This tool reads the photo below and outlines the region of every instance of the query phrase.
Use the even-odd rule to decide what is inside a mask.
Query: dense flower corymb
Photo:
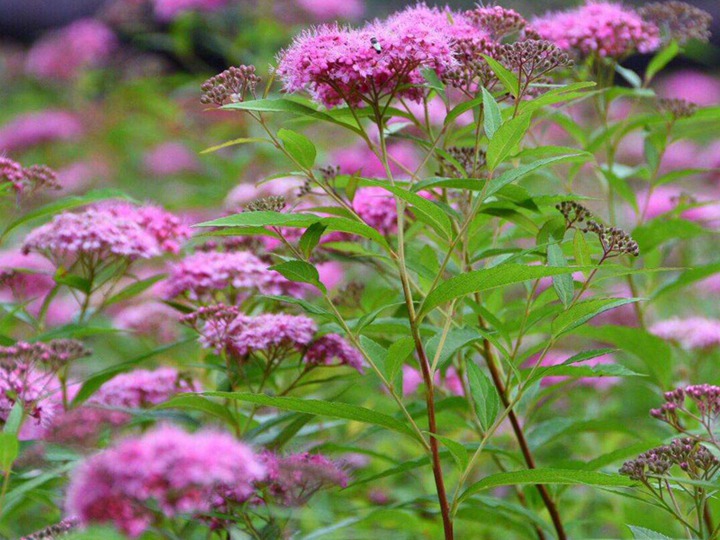
[[[258,290],[262,293],[274,295],[299,292],[299,286],[285,279],[280,273],[267,269],[269,265],[251,253],[244,251],[235,252],[198,252],[187,257],[171,267],[167,283],[166,296],[170,298],[185,295],[192,300],[209,300],[224,292],[231,296],[227,300],[236,301],[242,290]]]
[[[174,253],[178,251],[180,244],[190,236],[189,228],[183,225],[177,217],[153,206],[139,207],[125,203],[95,205],[77,213],[68,212],[57,215],[51,222],[36,229],[27,236],[23,245],[23,250],[26,254],[32,251],[40,253],[55,261],[63,261],[69,258],[84,256],[95,257],[100,260],[110,257],[123,257],[131,260],[141,258],[150,258],[166,252]]]
[[[403,97],[418,101],[423,95],[421,89],[415,86],[423,83],[422,68],[430,68],[440,75],[455,65],[452,49],[452,35],[445,29],[449,24],[446,17],[444,26],[437,26],[435,14],[441,11],[420,5],[403,11],[382,22],[375,22],[356,30],[333,25],[321,26],[300,35],[279,57],[278,71],[287,92],[307,91],[317,100],[329,108],[345,103],[355,106],[364,102],[376,102],[389,96]]]
[[[191,434],[175,427],[166,425],[157,428],[137,438],[128,439],[109,449],[86,460],[74,473],[67,493],[67,509],[69,514],[77,516],[82,524],[111,522],[125,533],[133,537],[139,536],[155,519],[149,506],[156,505],[165,516],[172,517],[181,513],[200,513],[210,511],[215,494],[221,488],[230,488],[239,492],[252,493],[253,483],[265,477],[265,469],[250,448],[224,433],[207,431]]]
[[[309,348],[305,356],[307,363],[313,365],[346,365],[362,372],[363,364],[363,358],[361,353],[350,345],[345,339],[336,334],[328,334],[316,340],[312,344]]]
[[[550,13],[532,22],[532,28],[544,39],[551,41],[560,48],[576,52],[583,56],[598,56],[618,59],[634,52],[649,53],[660,47],[660,31],[654,24],[645,21],[634,10],[616,3],[601,1],[591,1],[584,5],[564,12]]]

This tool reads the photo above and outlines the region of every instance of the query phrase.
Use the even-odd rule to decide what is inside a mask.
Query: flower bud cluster
[[[711,34],[710,27],[712,20],[710,13],[684,2],[676,0],[650,3],[641,7],[638,12],[643,19],[656,25],[666,37],[683,44],[691,40],[697,40],[703,42],[708,42]]]
[[[243,65],[236,67],[231,67],[217,75],[210,78],[201,85],[202,95],[200,100],[202,104],[214,104],[220,106],[230,103],[236,103],[244,101],[249,93],[254,99],[256,86],[261,81],[260,77],[255,74],[255,66],[250,66]]]
[[[677,466],[688,474],[690,478],[695,480],[711,478],[720,466],[720,462],[698,439],[690,437],[673,440],[670,445],[664,445],[650,450],[631,460],[625,462],[619,471],[620,474],[628,476],[632,479],[646,483],[650,477],[665,476],[673,466]]]

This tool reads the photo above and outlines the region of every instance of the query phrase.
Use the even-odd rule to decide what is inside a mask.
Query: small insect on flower
[[[371,37],[370,42],[373,49],[375,50],[377,54],[381,54],[382,52],[382,48],[377,38],[375,37]]]

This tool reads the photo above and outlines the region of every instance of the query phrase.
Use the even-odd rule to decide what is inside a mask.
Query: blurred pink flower
[[[113,317],[113,322],[117,328],[127,330],[139,335],[150,337],[161,343],[171,343],[179,338],[179,313],[171,307],[161,302],[147,301],[124,308]]]
[[[368,178],[386,178],[387,174],[383,165],[379,158],[365,145],[359,145],[334,151],[329,160],[330,164],[338,166],[342,174],[355,174]],[[420,159],[414,146],[406,141],[388,144],[387,149],[391,173],[401,178],[408,176],[405,169],[414,172],[420,164]]]
[[[363,0],[297,0],[298,5],[305,11],[319,21],[324,21],[338,19],[356,20],[362,16],[365,10],[365,6]]]
[[[344,281],[345,275],[344,269],[341,263],[334,261],[327,261],[316,265],[319,275],[319,279],[325,286],[329,290],[336,288]]]
[[[284,177],[271,180],[258,185],[247,183],[241,183],[230,191],[227,196],[224,204],[225,208],[235,211],[240,210],[249,203],[258,199],[271,196],[282,196],[289,200],[293,199],[298,190],[304,183],[303,179],[296,177]]]
[[[253,483],[263,478],[267,472],[251,449],[228,434],[211,431],[201,431],[191,434],[172,426],[164,425],[147,432],[139,437],[127,439],[112,447],[85,460],[73,473],[68,490],[66,502],[68,514],[78,517],[82,525],[110,522],[130,537],[137,537],[150,526],[155,518],[151,507],[156,504],[165,516],[171,518],[180,514],[196,514],[212,511],[216,493],[224,488],[248,495],[253,492]]]
[[[307,364],[312,365],[325,365],[329,366],[344,365],[351,367],[362,373],[364,361],[361,353],[347,342],[344,338],[337,334],[326,334],[313,342],[309,347],[304,357]]]
[[[183,13],[191,11],[210,12],[219,10],[226,6],[230,0],[152,0],[155,15],[160,22],[169,22],[175,19]]]
[[[59,141],[75,141],[83,135],[85,130],[78,117],[70,112],[58,110],[47,110],[37,112],[25,113],[17,116],[0,128],[0,151],[18,152],[40,144]]]
[[[374,228],[383,234],[393,234],[397,229],[397,221],[398,217],[395,197],[392,194],[380,187],[364,187],[357,190],[353,199],[352,204],[354,210],[368,225]]]
[[[660,31],[654,24],[646,22],[631,8],[618,3],[592,0],[581,6],[561,12],[549,13],[532,21],[532,28],[543,37],[563,49],[575,51],[584,56],[597,55],[601,57],[622,58],[634,52],[649,53],[660,47]]]
[[[64,192],[69,192],[78,191],[86,188],[95,181],[103,180],[110,174],[109,167],[104,162],[88,160],[74,162],[62,168],[57,171],[58,180]]]
[[[146,370],[140,369],[117,375],[102,385],[96,394],[92,396],[90,403],[114,407],[133,408],[144,408],[154,406],[166,401],[176,394],[201,391],[200,385],[191,379],[180,374],[175,368],[163,367],[153,370]]]
[[[167,142],[159,145],[147,152],[144,157],[144,167],[151,174],[155,176],[169,176],[187,173],[195,173],[200,171],[200,164],[195,153],[190,150],[183,144],[179,142]]]
[[[26,62],[26,71],[30,74],[40,78],[44,78],[64,80],[73,78],[83,69],[101,66],[107,61],[117,45],[117,40],[111,29],[101,22],[93,19],[81,19],[56,32],[53,32],[43,37],[33,45],[28,54]]]
[[[651,326],[650,331],[656,335],[665,339],[677,342],[684,348],[689,349],[704,349],[714,347],[720,345],[720,321],[701,317],[691,317],[683,319],[676,317],[670,319],[658,322]]]
[[[714,76],[697,71],[686,69],[671,74],[658,81],[658,87],[657,92],[660,97],[669,98],[683,99],[701,106],[714,106],[720,103],[720,79]]]

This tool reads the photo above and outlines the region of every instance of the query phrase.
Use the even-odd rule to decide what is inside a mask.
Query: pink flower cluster
[[[195,154],[183,144],[179,142],[166,142],[155,147],[146,153],[144,157],[144,165],[146,170],[152,175],[161,177],[181,174],[186,173],[194,173],[200,171],[200,164]]]
[[[685,319],[677,318],[673,318],[663,321],[658,322],[651,326],[650,331],[661,338],[677,342],[685,349],[706,349],[720,345],[720,321],[701,317],[690,317]]]
[[[154,12],[158,20],[165,22],[169,22],[186,12],[194,11],[211,12],[219,10],[228,4],[228,0],[152,0]]]
[[[336,19],[341,19],[354,20],[358,19],[363,15],[365,8],[363,0],[296,0],[298,5],[305,11],[316,19],[324,21]]]
[[[264,352],[266,356],[273,358],[289,351],[302,349],[311,343],[317,328],[316,323],[307,317],[284,314],[263,314],[255,316],[248,316],[230,308],[219,311],[218,306],[189,315],[186,319],[191,320],[206,316],[204,324],[199,330],[201,334],[201,345],[218,351],[225,350],[233,356],[242,358],[254,352]]]
[[[58,404],[53,400],[48,398],[54,394],[59,387],[59,381],[53,373],[39,369],[33,362],[17,362],[9,363],[3,362],[0,366],[0,422],[5,423],[14,405],[18,402],[22,405],[26,418],[19,435],[21,439],[33,439],[50,425],[58,410]]]
[[[310,365],[345,365],[353,368],[361,372],[363,371],[363,355],[338,334],[327,334],[314,341],[308,349],[305,355],[305,361]]]
[[[67,495],[67,513],[78,517],[82,525],[110,522],[130,537],[136,537],[143,533],[155,519],[152,506],[157,505],[164,516],[171,518],[180,514],[210,512],[218,490],[229,488],[241,495],[249,496],[253,490],[253,483],[265,477],[266,469],[249,447],[223,432],[203,431],[191,434],[173,426],[165,425],[156,428],[139,437],[128,439],[86,460],[74,471]]]
[[[182,242],[190,237],[190,229],[175,216],[155,206],[137,206],[120,202],[95,205],[77,213],[67,212],[58,215],[50,222],[32,231],[26,238],[22,248],[24,253],[37,252],[56,262],[83,256],[95,257],[99,260],[104,260],[110,257],[119,257],[131,260],[158,256],[164,252],[177,253]]]
[[[12,152],[18,152],[40,144],[59,141],[75,141],[84,134],[84,127],[77,116],[66,111],[56,110],[47,110],[38,112],[21,114],[0,128],[0,149]]]
[[[287,280],[280,273],[267,269],[269,265],[248,251],[220,252],[195,252],[172,266],[166,284],[166,298],[172,298],[184,295],[195,301],[208,301],[224,293],[231,297],[223,300],[238,301],[238,289],[247,291],[257,290],[264,294],[300,294],[302,287]]]
[[[275,502],[285,506],[294,507],[304,504],[314,493],[323,488],[331,486],[347,487],[348,475],[339,464],[320,454],[300,453],[283,456],[279,456],[270,452],[264,452],[259,456],[267,470],[266,488]]]
[[[26,62],[26,71],[36,77],[53,79],[66,80],[77,76],[81,70],[100,66],[107,61],[117,45],[117,40],[111,29],[101,22],[93,19],[81,19],[62,29],[43,38],[34,44],[28,54]]]
[[[133,332],[138,335],[151,337],[162,343],[170,343],[176,340],[179,335],[178,328],[179,316],[177,311],[171,307],[163,303],[152,301],[147,301],[134,305],[128,306],[117,313],[113,318],[114,323],[117,328]]]
[[[33,299],[47,293],[55,285],[52,275],[54,271],[51,264],[44,258],[35,254],[26,255],[17,250],[0,252],[0,299],[5,301],[14,299],[19,301]]]
[[[634,52],[648,53],[658,49],[661,43],[659,30],[654,24],[643,21],[639,14],[632,9],[618,3],[590,0],[585,5],[562,12],[550,13],[532,21],[532,27],[541,37],[550,41],[560,48],[578,53],[583,56],[598,56],[620,59]]]
[[[445,374],[444,379],[441,379],[441,373],[436,370],[434,378],[434,385],[456,396],[463,396],[464,392],[463,383],[458,372],[454,367],[450,367]],[[419,370],[408,365],[402,365],[403,383],[403,396],[413,395],[424,382],[422,374]]]
[[[18,163],[8,158],[0,156],[0,188],[8,186],[19,195],[23,195],[30,194],[42,189],[60,189],[60,185],[57,180],[57,175],[53,170],[46,166],[40,165],[35,165],[25,168]]]
[[[321,26],[300,35],[279,57],[278,73],[287,92],[307,91],[318,101],[330,108],[345,103],[355,106],[365,102],[374,102],[392,95],[413,100],[420,100],[424,92],[416,86],[424,82],[421,72],[423,68],[433,69],[440,76],[456,64],[453,54],[451,24],[443,11],[419,5],[396,14],[384,21],[376,21],[358,29],[343,28],[336,25]]]

